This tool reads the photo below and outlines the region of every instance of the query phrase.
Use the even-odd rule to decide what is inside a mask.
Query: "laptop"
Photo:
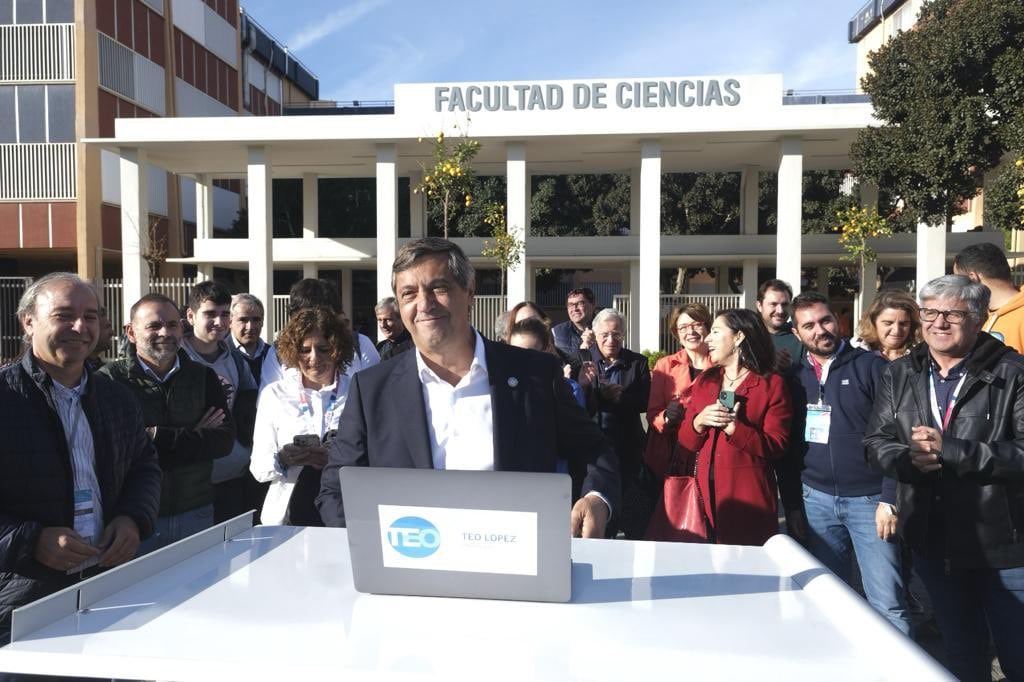
[[[344,467],[339,471],[355,589],[365,593],[558,602],[568,602],[571,596],[571,570],[569,520],[571,505],[571,478],[566,474],[388,468]]]

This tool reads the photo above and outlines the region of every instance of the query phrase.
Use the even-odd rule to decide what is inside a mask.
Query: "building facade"
[[[284,105],[316,100],[319,84],[314,76],[233,0],[0,0],[0,275],[36,276],[52,270],[72,270],[92,280],[121,275],[121,197],[119,159],[115,153],[81,143],[81,139],[113,136],[115,119],[281,115]],[[196,225],[194,184],[155,165],[147,167],[148,212],[134,229],[146,233],[151,263],[189,254]],[[240,206],[240,184],[226,179],[211,190],[218,225],[229,227]],[[164,263],[160,275],[181,275],[181,264]]]
[[[395,86],[394,110],[375,114],[194,120],[117,120],[113,138],[90,140],[95,147],[121,153],[121,216],[126,302],[144,293],[148,280],[145,240],[135,240],[132,226],[149,211],[143,169],[148,162],[197,179],[198,230],[192,255],[181,259],[209,275],[214,266],[248,270],[250,291],[265,300],[272,299],[274,270],[301,269],[308,277],[325,268],[341,271],[343,296],[354,271],[373,273],[378,297],[390,295],[390,265],[400,244],[427,231],[422,194],[408,195],[408,217],[399,221],[399,186],[415,187],[430,153],[421,138],[466,133],[482,143],[474,165],[481,175],[505,175],[507,224],[525,243],[520,264],[507,272],[509,301],[533,298],[539,268],[598,268],[619,270],[628,284],[631,348],[657,349],[662,316],[660,274],[665,267],[733,266],[742,269],[742,305],[752,306],[761,268],[800,288],[801,267],[838,265],[844,252],[835,234],[802,234],[802,182],[805,171],[849,168],[849,148],[859,130],[875,121],[865,97],[834,103],[825,98],[785,97],[780,75],[722,76],[561,81],[412,84]],[[630,222],[617,237],[544,237],[531,234],[529,207],[532,175],[623,173],[630,175]],[[741,229],[735,234],[677,236],[661,234],[661,185],[663,172],[733,171],[741,173]],[[376,224],[373,236],[345,238],[318,235],[319,180],[334,177],[374,180]],[[947,234],[924,226],[915,234],[898,235],[877,245],[880,263],[916,268],[918,283],[943,273],[948,259],[966,244],[986,240],[1001,243],[1002,233]],[[205,217],[213,210],[206,187],[223,176],[247,181],[248,234],[245,242],[215,237]],[[274,179],[301,180],[303,236],[275,239],[271,222]],[[758,219],[758,176],[766,171],[777,175],[776,228],[768,232]],[[482,253],[483,239],[457,239],[478,267],[494,266]],[[877,190],[861,187],[864,204],[877,203]],[[874,296],[871,283],[863,296]],[[270,318],[265,334],[276,327]]]

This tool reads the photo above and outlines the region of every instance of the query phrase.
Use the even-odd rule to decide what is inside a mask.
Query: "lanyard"
[[[935,387],[936,374],[931,366],[929,367],[930,383],[929,382],[931,409],[933,417],[936,423],[941,425],[941,429],[944,433],[950,421],[952,412],[960,391],[967,377],[966,371],[957,384],[949,401],[944,414],[939,409]]]
[[[824,390],[828,377],[831,365],[841,349],[841,345],[836,351],[825,363],[821,364],[809,353],[806,354],[808,360],[811,364],[812,368],[815,372],[819,386],[818,405],[824,404]]]
[[[323,418],[323,423],[328,427],[330,426],[334,411],[338,404],[338,391],[340,387],[341,379],[341,374],[336,372],[335,382],[335,386],[324,409]],[[315,427],[312,421],[314,413],[307,391],[313,389],[307,389],[300,387],[299,402],[299,416],[304,417],[311,428]],[[315,431],[322,432],[319,428]]]

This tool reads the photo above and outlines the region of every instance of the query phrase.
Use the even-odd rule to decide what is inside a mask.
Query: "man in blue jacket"
[[[895,482],[867,466],[862,441],[873,407],[875,386],[886,362],[881,356],[853,347],[839,337],[838,324],[826,297],[817,292],[804,292],[791,302],[795,331],[807,352],[794,367],[805,411],[804,441],[805,445],[802,491],[808,530],[808,547],[818,560],[844,580],[849,581],[851,562],[855,555],[860,570],[864,592],[870,604],[906,635],[910,633],[910,622],[907,616],[900,567],[900,549],[896,539]]]

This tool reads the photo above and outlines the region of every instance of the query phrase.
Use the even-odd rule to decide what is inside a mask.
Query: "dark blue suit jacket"
[[[581,492],[597,491],[607,499],[615,510],[619,509],[619,467],[612,445],[573,398],[556,357],[549,355],[484,340],[492,404],[495,471],[555,472],[557,458],[563,458],[587,473]],[[336,436],[328,450],[328,464],[323,470],[321,491],[315,503],[326,526],[345,526],[345,520],[338,471],[344,465],[416,468],[431,468],[433,464],[422,385],[417,372],[416,349],[354,375]]]

